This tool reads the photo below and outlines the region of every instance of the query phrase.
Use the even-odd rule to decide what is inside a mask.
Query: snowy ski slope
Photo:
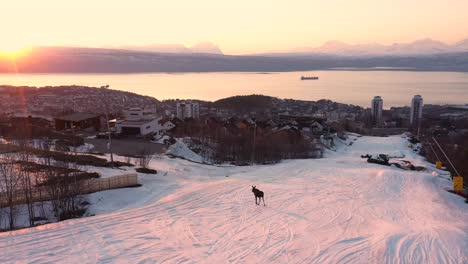
[[[91,195],[94,204],[90,210],[98,215],[7,233],[0,233],[0,263],[11,263],[225,263],[231,262],[242,263],[468,263],[468,207],[461,198],[443,190],[452,183],[446,179],[434,176],[430,172],[413,172],[368,163],[359,156],[368,153],[404,153],[414,164],[430,166],[408,149],[405,139],[398,137],[379,138],[362,136],[351,146],[342,146],[337,153],[329,153],[327,158],[315,160],[292,160],[269,166],[237,167],[213,167],[176,159],[155,160],[151,165],[159,170],[159,175],[141,176],[142,188],[107,191]],[[250,185],[255,185],[265,193],[266,206],[256,206]]]

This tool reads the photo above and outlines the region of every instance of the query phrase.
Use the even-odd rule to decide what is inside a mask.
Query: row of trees
[[[453,137],[445,136],[435,137],[441,146],[456,168],[460,176],[464,177],[464,182],[467,183],[468,181],[468,133],[464,133]],[[457,174],[447,161],[445,157],[433,141],[432,136],[422,137],[423,142],[424,154],[429,161],[434,162],[440,159],[452,174],[453,175]]]
[[[2,201],[0,209],[0,228],[9,230],[17,228],[17,224],[24,225],[24,223],[17,223],[18,217],[26,214],[29,226],[34,226],[39,221],[59,221],[80,216],[85,212],[83,197],[80,195],[82,187],[80,173],[76,164],[71,163],[54,161],[51,157],[43,157],[39,158],[26,151],[27,147],[23,141],[24,150],[0,154],[0,200]],[[43,201],[42,197],[50,198],[49,201]]]
[[[236,163],[275,163],[282,159],[301,158],[309,158],[311,152],[314,148],[314,144],[310,140],[306,139],[300,131],[293,130],[273,131],[269,128],[254,127],[256,125],[251,125],[244,128],[237,128],[217,122],[212,122],[202,123],[196,120],[189,120],[180,124],[174,132],[174,136],[179,137],[190,137],[200,145],[199,151],[203,156],[207,157],[216,162],[221,162],[230,161]]]
[[[220,135],[217,140],[216,149],[214,159],[219,162],[226,161],[230,161],[238,163],[248,163],[252,162],[265,164],[278,162],[282,159],[307,158],[310,157],[310,152],[312,148],[312,143],[304,138],[300,132],[294,132],[288,131],[272,133],[262,131],[258,133],[248,130],[236,135],[225,133]]]
[[[464,177],[465,186],[468,186],[468,132],[465,131],[468,127],[468,119],[454,119],[442,118],[439,116],[429,116],[424,119],[421,125],[420,134],[420,138],[423,144],[423,153],[430,162],[441,160],[443,163],[451,173],[453,175],[457,174],[447,161],[434,142],[432,137],[435,137],[458,171],[459,176]],[[417,130],[413,128],[412,132],[416,134]]]

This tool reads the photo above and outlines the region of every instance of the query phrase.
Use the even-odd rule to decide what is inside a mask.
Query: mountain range
[[[266,72],[299,71],[344,69],[383,70],[448,71],[468,72],[468,52],[448,53],[442,53],[425,55],[389,56],[380,55],[376,56],[345,56],[321,54],[311,54],[280,56],[260,56],[203,54],[193,53],[188,54],[176,53],[162,53],[126,50],[89,48],[54,47],[42,48],[34,48],[29,55],[13,59],[0,57],[0,73],[130,73],[153,72],[215,72],[226,71],[249,72]]]
[[[103,46],[103,48],[110,49],[128,50],[141,51],[162,53],[166,53],[189,54],[213,54],[222,55],[223,53],[220,48],[216,45],[210,42],[201,42],[190,47],[180,44],[155,44],[143,46]]]
[[[443,42],[427,38],[408,43],[396,43],[389,45],[385,45],[376,43],[366,44],[360,44],[354,45],[335,40],[329,41],[318,47],[300,47],[284,52],[279,52],[265,53],[262,55],[300,55],[321,54],[345,56],[379,56],[383,55],[394,56],[419,55],[425,55],[445,53],[464,52],[468,52],[468,38],[451,45]]]
[[[255,54],[252,55],[273,56],[286,56],[309,55],[327,55],[350,56],[379,56],[384,55],[395,56],[418,55],[426,55],[443,53],[468,52],[468,38],[453,44],[449,44],[428,38],[406,43],[396,43],[389,45],[385,45],[376,43],[364,44],[349,44],[341,41],[335,40],[328,41],[317,47],[297,47],[286,51]],[[190,47],[185,46],[181,44],[155,44],[143,46],[105,46],[102,48],[164,53],[189,54],[211,54],[222,55],[223,53],[219,46],[210,42],[202,42]]]
[[[131,46],[103,48],[51,47],[35,47],[26,55],[13,58],[0,56],[0,73],[130,73],[153,72],[212,72],[229,71],[262,72],[300,71],[345,69],[358,70],[401,70],[424,71],[449,71],[468,72],[468,39],[464,40],[452,45],[428,39],[424,39],[410,43],[389,45],[372,44],[352,45],[337,41],[330,41],[321,46],[314,48],[298,48],[285,52],[270,53],[247,55],[226,55],[222,53],[220,48],[214,44],[206,42],[189,47],[176,44],[170,45]]]

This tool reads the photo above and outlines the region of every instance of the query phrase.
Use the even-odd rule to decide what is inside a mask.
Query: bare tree
[[[34,185],[37,186],[41,183],[52,177],[53,171],[51,166],[52,166],[53,159],[52,159],[51,155],[49,155],[45,154],[38,157],[39,159],[39,163],[43,165],[45,167],[44,168],[39,175],[39,173],[35,175],[34,180]],[[39,203],[39,214],[42,219],[47,218],[47,215],[44,201],[41,200]],[[44,140],[41,145],[40,148],[46,152],[50,151],[51,147],[50,141],[48,140]],[[48,190],[45,191],[48,193]],[[42,191],[42,189],[39,190]]]
[[[16,162],[13,157],[12,153],[8,153],[2,155],[2,160],[0,160],[0,183],[2,192],[6,202],[6,206],[8,209],[7,213],[8,221],[8,225],[10,229],[14,229],[15,225],[16,209],[15,199],[18,194],[18,190],[20,182],[17,171],[15,170]]]
[[[2,179],[0,179],[0,202],[6,200],[6,196],[4,192],[2,181]],[[5,212],[5,211],[2,204],[0,207],[0,230],[2,229],[3,225],[3,216]],[[0,166],[2,166],[1,163],[0,161]]]
[[[142,149],[139,153],[138,160],[138,165],[144,168],[146,168],[148,167],[150,162],[153,157],[153,154],[150,149],[144,148],[146,149]]]
[[[53,167],[47,170],[45,176],[45,183],[44,185],[51,199],[52,209],[58,221],[81,216],[81,212],[84,212],[82,206],[82,199],[80,195],[83,191],[82,179],[80,177],[76,163],[60,162],[55,162]]]
[[[129,164],[131,164],[132,158],[133,157],[127,156],[123,157],[125,158],[125,162]]]
[[[19,143],[20,150],[17,154],[16,159],[19,165],[17,168],[17,172],[19,177],[20,185],[20,193],[23,195],[25,203],[27,207],[29,222],[30,226],[34,226],[34,218],[35,220],[33,195],[34,187],[32,179],[32,174],[35,173],[30,171],[35,169],[29,167],[33,163],[33,158],[29,151],[27,151],[28,144],[27,141],[24,141]]]

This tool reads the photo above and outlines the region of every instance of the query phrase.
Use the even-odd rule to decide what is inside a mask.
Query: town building
[[[410,119],[410,123],[411,125],[415,125],[418,124],[422,117],[423,103],[423,99],[421,95],[415,95],[412,100],[411,103]]]
[[[0,116],[0,137],[4,136],[7,132],[12,126],[12,123],[10,118],[6,116]]]
[[[373,100],[371,102],[371,112],[372,120],[374,124],[378,125],[382,123],[382,119],[383,103],[383,99],[379,96],[375,96]]]
[[[199,112],[199,105],[198,103],[188,102],[185,102],[181,103],[177,103],[176,108],[176,115],[179,119],[183,120],[187,118],[191,118],[198,119],[200,115]]]
[[[55,125],[55,129],[59,131],[62,130],[67,130],[71,129],[76,130],[90,130],[99,131],[103,126],[104,120],[101,114],[90,113],[78,112],[54,118]]]
[[[140,108],[132,108],[127,110],[125,119],[117,120],[115,124],[117,134],[118,133],[124,135],[145,136],[151,134],[158,134],[162,128],[160,122],[159,122],[162,118],[155,115]]]
[[[160,120],[159,122],[161,126],[161,128],[160,135],[163,132],[169,131],[170,130],[176,127],[176,126],[173,121],[167,120]]]

